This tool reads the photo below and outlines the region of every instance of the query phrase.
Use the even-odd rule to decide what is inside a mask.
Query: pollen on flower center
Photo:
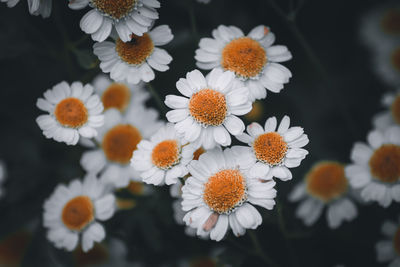
[[[374,152],[370,159],[369,164],[371,172],[375,178],[382,182],[391,183],[396,182],[400,180],[400,146],[396,145],[388,144],[387,145],[383,145]]]
[[[381,21],[381,26],[384,31],[389,34],[400,34],[400,10],[399,8],[395,9],[394,8],[388,11],[387,11]]]
[[[400,46],[396,48],[392,53],[391,58],[391,62],[393,66],[396,70],[400,72]]]
[[[393,102],[391,106],[391,111],[394,121],[398,124],[400,124],[400,95],[397,95],[397,96]]]
[[[118,83],[113,83],[103,92],[102,96],[102,100],[104,108],[104,109],[115,108],[121,111],[124,111],[127,106],[128,106],[131,94],[129,89],[126,85]]]
[[[254,142],[253,145],[254,152],[258,160],[270,165],[273,166],[281,164],[285,156],[288,149],[288,145],[280,134],[275,132],[271,132],[269,133],[265,133],[257,137]]]
[[[222,51],[222,55],[221,64],[224,69],[229,70],[233,72],[237,75],[243,77],[248,78],[257,76],[260,73],[267,62],[266,52],[264,48],[260,44],[260,43],[248,37],[243,37],[234,40],[227,44]]]
[[[189,111],[192,117],[198,122],[207,126],[216,126],[221,125],[224,121],[226,117],[227,113],[227,106],[225,96],[221,93],[217,91],[210,89],[202,89],[196,93],[192,95],[192,96],[189,102]]]
[[[307,191],[312,195],[326,202],[330,201],[340,196],[347,191],[348,187],[348,182],[345,176],[344,167],[343,165],[335,162],[325,162],[319,164],[312,168],[310,172],[307,174],[306,179]]]
[[[132,37],[131,41],[124,43],[119,37],[116,42],[116,50],[120,58],[124,61],[129,64],[136,65],[140,65],[145,62],[145,61],[152,53],[154,49],[154,45],[152,40],[148,34],[144,32],[143,36],[137,36],[133,34],[131,35]]]
[[[176,140],[164,140],[158,144],[153,148],[152,155],[152,163],[159,168],[164,169],[168,169],[170,168],[179,162],[180,151],[179,146]]]
[[[237,207],[241,205],[247,199],[246,184],[245,179],[242,174],[239,170],[230,169],[226,169],[218,172],[209,178],[207,184],[206,182],[203,195],[203,199],[210,209],[220,214],[225,213],[229,213]]]
[[[88,118],[88,112],[84,104],[80,99],[71,97],[65,99],[61,101],[56,105],[54,113],[55,117],[60,124],[64,126],[73,128],[77,128],[83,125],[87,122]]]
[[[77,196],[67,202],[62,211],[62,220],[65,226],[71,230],[78,231],[82,230],[85,227],[94,219],[94,209],[93,204],[91,200],[88,196]]]
[[[114,19],[118,20],[123,18],[129,14],[135,7],[138,1],[139,0],[90,0],[93,6],[103,13]]]
[[[400,226],[397,230],[393,239],[393,243],[395,251],[400,255]]]
[[[102,147],[105,154],[108,160],[123,164],[128,164],[132,156],[134,150],[136,150],[137,144],[141,141],[142,137],[138,129],[130,125],[126,124],[121,124],[114,127],[107,132],[104,136],[102,143]]]

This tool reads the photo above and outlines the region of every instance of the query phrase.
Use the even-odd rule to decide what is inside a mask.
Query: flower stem
[[[154,99],[158,107],[160,112],[165,116],[165,115],[167,111],[166,106],[165,106],[163,101],[162,101],[160,96],[153,86],[149,83],[146,83],[147,87],[150,93]]]

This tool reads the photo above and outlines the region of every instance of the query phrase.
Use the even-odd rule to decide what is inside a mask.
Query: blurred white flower
[[[44,18],[46,18],[50,16],[52,8],[52,0],[27,0],[28,7],[29,11],[29,13],[36,16],[40,15]],[[9,8],[11,8],[18,4],[20,0],[0,0],[2,2],[6,3]]]
[[[130,180],[140,180],[139,174],[130,164],[130,160],[140,141],[144,138],[148,138],[160,128],[164,123],[158,120],[158,112],[153,109],[148,109],[142,106],[135,106],[123,115],[117,109],[110,109],[105,112],[105,125],[99,129],[99,135],[95,138],[100,147],[83,153],[81,160],[82,167],[88,172],[92,172],[99,173],[101,182],[107,183],[119,188],[128,186]]]
[[[249,177],[269,180],[275,177],[285,181],[292,179],[292,174],[288,168],[298,167],[308,153],[309,152],[301,147],[307,145],[309,141],[308,137],[304,132],[303,128],[299,127],[290,127],[290,118],[285,115],[277,129],[277,121],[275,117],[271,117],[267,119],[264,128],[260,125],[254,122],[247,127],[247,132],[235,137],[242,142],[247,143],[250,147],[238,146],[233,147],[233,150],[244,166],[249,169]]]
[[[52,138],[59,142],[64,142],[69,145],[75,145],[79,141],[79,137],[94,138],[97,134],[97,128],[104,124],[104,118],[102,114],[103,106],[100,100],[99,96],[93,94],[93,87],[89,84],[84,86],[79,82],[75,82],[70,85],[65,82],[61,82],[45,92],[43,98],[39,98],[36,104],[38,108],[49,113],[48,115],[40,115],[36,120],[46,138]]]
[[[246,37],[238,27],[221,25],[216,29],[212,33],[213,38],[202,38],[196,51],[195,59],[197,60],[197,66],[202,69],[206,69],[221,68],[226,71],[231,71],[236,75],[237,79],[243,82],[245,86],[249,88],[249,98],[252,102],[256,99],[261,99],[265,98],[267,93],[266,89],[276,93],[281,91],[292,76],[290,70],[278,63],[290,60],[292,56],[286,46],[280,45],[272,45],[275,41],[275,36],[268,27],[261,25],[254,28]]]
[[[176,87],[184,97],[173,95],[166,95],[165,104],[174,110],[168,112],[166,116],[169,121],[175,124],[175,128],[179,134],[183,134],[185,139],[189,142],[193,143],[199,147],[201,146],[205,149],[210,149],[217,145],[228,146],[231,144],[230,134],[237,136],[242,133],[245,127],[243,121],[236,116],[243,115],[249,112],[252,107],[251,103],[248,99],[248,89],[235,81],[233,72],[224,72],[219,69],[215,69],[205,78],[200,71],[196,70],[187,73],[186,79],[182,78],[176,83]]]
[[[351,158],[354,164],[349,164],[345,169],[346,174],[352,187],[361,190],[361,197],[366,201],[377,201],[382,207],[388,207],[392,201],[400,202],[400,127],[394,126],[382,131],[374,130],[369,133],[367,138],[368,144],[359,142],[355,143],[351,153]]]
[[[381,79],[390,86],[394,86],[396,87],[400,85],[400,40],[395,43],[391,42],[387,43],[382,43],[374,54],[374,68],[379,78]]]
[[[1,159],[0,161],[0,196],[1,198],[4,194],[4,191],[3,184],[6,178],[6,168],[5,164]]]
[[[352,202],[348,196],[348,180],[345,176],[344,165],[337,162],[327,161],[323,161],[314,165],[307,174],[304,180],[296,186],[289,196],[289,200],[293,202],[302,201],[296,211],[296,216],[309,226],[315,223],[323,212],[324,207],[326,207],[326,219],[330,228],[338,228],[343,221],[352,221],[357,215],[357,210],[356,205]]]
[[[184,218],[185,224],[191,227],[197,229],[196,234],[200,236],[209,236],[213,240],[220,241],[225,235],[230,227],[236,236],[243,235],[247,229],[256,229],[262,222],[262,218],[260,214],[253,205],[258,205],[271,211],[275,203],[274,199],[276,195],[275,185],[275,181],[262,181],[258,179],[250,179],[242,169],[241,162],[237,160],[230,149],[223,150],[216,148],[201,155],[198,161],[192,161],[189,165],[188,169],[192,176],[187,179],[182,189],[182,209],[187,212]]]
[[[206,4],[210,3],[211,0],[197,0],[197,2],[201,3]]]
[[[391,267],[400,267],[400,216],[397,222],[385,221],[382,226],[381,231],[383,234],[385,239],[380,241],[376,243],[377,260],[382,263],[386,262],[390,262],[388,266]]]
[[[93,9],[84,15],[80,22],[80,27],[85,33],[90,34],[94,41],[102,42],[109,36],[114,28],[123,42],[127,42],[131,40],[131,34],[141,36],[148,31],[158,17],[158,13],[155,9],[160,7],[160,3],[156,0],[69,0],[69,7],[75,10],[82,9],[89,5]]]
[[[140,36],[132,34],[130,38],[125,42],[118,38],[113,41],[106,41],[94,44],[94,53],[101,60],[100,67],[104,73],[110,73],[110,77],[117,82],[124,81],[133,84],[137,84],[141,81],[147,82],[152,81],[155,77],[154,69],[163,72],[169,69],[168,64],[172,61],[172,57],[165,50],[158,47],[168,43],[174,38],[168,25],[162,25],[154,28],[150,31]]]
[[[165,184],[170,185],[179,182],[178,178],[182,178],[188,173],[187,166],[193,158],[193,154],[197,148],[190,144],[177,134],[173,124],[167,124],[167,125],[158,130],[149,140],[143,140],[138,144],[137,148],[134,152],[131,160],[131,164],[140,175],[144,182],[148,184],[161,185]]]
[[[114,195],[106,192],[103,183],[99,181],[94,174],[87,174],[82,183],[78,178],[70,182],[68,186],[62,185],[58,185],[51,196],[44,204],[44,211],[43,218],[45,227],[48,228],[47,237],[58,248],[63,248],[69,251],[73,250],[77,247],[80,237],[82,238],[81,243],[83,252],[86,252],[92,248],[95,242],[100,242],[105,238],[106,234],[104,228],[98,221],[102,221],[110,219],[113,215],[115,210],[115,199]]]
[[[396,89],[398,90],[395,92],[391,92],[385,93],[382,99],[382,104],[387,110],[383,111],[376,115],[373,119],[373,123],[374,127],[380,130],[384,130],[391,126],[395,126],[396,125],[400,126],[400,89]]]

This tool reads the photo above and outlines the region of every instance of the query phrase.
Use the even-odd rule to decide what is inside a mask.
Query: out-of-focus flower
[[[373,8],[363,16],[361,23],[361,36],[364,42],[370,47],[374,49],[378,48],[383,44],[392,41],[396,40],[400,41],[400,5],[394,2],[394,3],[387,4],[379,6]]]
[[[65,82],[61,82],[45,92],[43,98],[39,98],[36,104],[38,108],[49,113],[48,115],[40,115],[36,120],[46,138],[51,138],[59,142],[64,142],[69,145],[76,145],[80,136],[88,138],[96,137],[97,133],[96,129],[104,124],[104,116],[101,114],[103,110],[103,106],[100,100],[99,96],[93,94],[93,87],[89,84],[84,86],[79,82],[75,82],[70,85]]]
[[[6,178],[6,167],[3,161],[0,160],[0,196],[1,198],[4,194],[3,184]]]
[[[0,266],[9,267],[16,267],[21,266],[22,261],[27,247],[32,237],[30,232],[23,230],[16,232],[10,234],[0,241]]]
[[[388,109],[378,114],[373,118],[373,122],[374,126],[375,127],[380,130],[384,130],[391,126],[397,125],[400,126],[400,89],[398,89],[397,92],[393,92],[385,93],[382,99],[382,103],[385,108],[387,108]]]
[[[100,67],[104,73],[110,73],[110,77],[117,81],[125,81],[132,84],[137,84],[141,81],[148,82],[156,78],[153,69],[163,72],[169,69],[168,64],[172,61],[172,57],[165,50],[158,47],[168,43],[174,38],[168,25],[162,25],[156,27],[149,32],[139,36],[132,34],[130,38],[125,42],[118,38],[114,42],[106,41],[94,44],[94,53],[101,60]]]
[[[256,99],[261,99],[265,98],[267,93],[266,89],[276,93],[281,91],[292,75],[289,70],[277,62],[282,62],[290,60],[292,56],[286,46],[280,45],[272,45],[275,40],[275,36],[268,27],[262,25],[255,27],[246,37],[240,29],[234,26],[227,26],[221,25],[216,29],[212,33],[213,38],[202,38],[195,56],[197,66],[202,69],[206,69],[221,68],[226,71],[232,71],[238,80],[243,81],[244,85],[249,88],[250,93],[249,98],[252,102]]]
[[[187,179],[182,189],[182,209],[187,212],[184,218],[186,225],[197,229],[196,234],[200,236],[209,236],[213,240],[220,241],[225,235],[229,227],[232,229],[233,233],[237,236],[243,235],[247,229],[256,229],[262,222],[262,218],[260,214],[252,204],[271,210],[275,204],[274,199],[276,195],[275,185],[275,181],[262,181],[258,179],[250,179],[242,169],[242,163],[235,156],[230,149],[223,150],[216,148],[201,155],[198,161],[192,161],[189,165],[188,169],[192,176]]]
[[[148,109],[142,106],[134,106],[123,115],[115,109],[110,109],[105,112],[105,125],[99,129],[99,134],[95,139],[100,144],[99,148],[86,152],[82,155],[81,164],[86,171],[91,172],[100,173],[100,180],[107,184],[111,184],[118,188],[126,187],[130,180],[140,180],[139,174],[130,164],[130,160],[134,151],[135,151],[139,142],[144,138],[148,138],[162,126],[164,122],[158,121],[158,112],[153,109]]]
[[[399,42],[393,43],[387,43],[381,44],[379,48],[375,53],[375,62],[374,66],[375,70],[380,78],[390,86],[400,86],[400,39]]]
[[[210,3],[211,0],[197,0],[197,2],[201,3],[206,4]]]
[[[185,223],[183,219],[186,213],[186,212],[182,210],[182,206],[181,204],[182,200],[181,196],[179,199],[173,201],[172,205],[173,211],[173,215],[175,222],[179,225],[185,225]],[[194,228],[187,226],[186,226],[184,230],[185,234],[192,237],[196,236],[196,234],[197,230]]]
[[[346,174],[352,187],[361,190],[361,197],[366,201],[377,201],[382,207],[388,207],[392,201],[400,202],[400,127],[394,126],[382,132],[378,130],[374,130],[369,133],[367,138],[368,144],[359,142],[355,143],[351,153],[351,158],[354,164],[350,164],[345,168]]]
[[[391,267],[396,267],[400,266],[400,216],[397,222],[387,221],[386,220],[382,226],[381,231],[383,234],[385,239],[378,242],[376,245],[377,258],[378,262],[390,262],[388,266]]]
[[[28,8],[29,9],[29,13],[36,16],[40,15],[44,18],[46,18],[50,16],[52,8],[52,0],[27,0]],[[18,4],[20,0],[0,0],[1,2],[5,2],[9,8],[11,8]]]
[[[179,134],[183,134],[185,139],[189,142],[193,143],[206,149],[210,149],[217,145],[228,146],[231,144],[231,139],[230,134],[235,136],[241,134],[245,127],[243,121],[236,116],[243,115],[249,112],[252,108],[251,103],[248,99],[248,89],[235,81],[233,72],[224,72],[220,69],[215,69],[205,78],[200,71],[196,70],[187,73],[186,79],[182,78],[175,84],[177,88],[184,97],[173,95],[166,95],[165,104],[174,110],[168,112],[166,116],[169,121],[175,124],[175,128]]]
[[[111,80],[106,76],[101,74],[96,77],[93,81],[93,85],[95,93],[99,95],[103,104],[105,110],[110,108],[114,108],[118,109],[122,113],[126,111],[130,106],[143,105],[145,101],[149,99],[150,95],[145,89],[143,82],[137,85],[133,85],[125,83],[118,83]]]
[[[102,221],[110,219],[113,215],[115,210],[115,199],[114,195],[106,192],[104,184],[98,180],[94,174],[87,174],[83,181],[75,180],[69,183],[68,187],[64,185],[58,185],[53,193],[44,204],[44,216],[43,214],[44,226],[48,229],[47,238],[58,248],[63,248],[69,251],[74,250],[77,246],[81,235],[81,243],[83,252],[89,251],[93,246],[94,242],[101,242],[105,237],[105,231],[102,225],[97,221]]]
[[[131,40],[131,34],[141,36],[148,31],[158,17],[158,13],[155,8],[160,8],[160,3],[156,0],[69,0],[69,7],[74,10],[83,9],[88,5],[93,9],[85,14],[80,23],[80,27],[85,33],[90,34],[94,41],[103,42],[111,33],[114,27],[123,43]]]
[[[264,111],[264,107],[262,102],[260,101],[254,101],[252,105],[252,110],[244,116],[249,121],[257,121],[262,118],[263,118]]]
[[[235,137],[242,142],[246,143],[251,147],[235,146],[233,150],[245,168],[249,168],[249,176],[253,178],[268,179],[275,177],[284,181],[292,179],[292,174],[289,169],[299,166],[301,162],[309,152],[301,147],[309,143],[308,137],[304,132],[303,128],[299,127],[290,127],[290,118],[285,115],[277,129],[277,121],[275,117],[271,117],[267,119],[264,128],[257,123],[250,124],[247,128],[247,132]]]
[[[137,148],[134,152],[131,160],[131,164],[140,175],[144,182],[148,184],[161,185],[165,184],[169,185],[177,183],[179,178],[184,176],[188,173],[187,166],[193,158],[193,154],[197,148],[190,144],[189,144],[178,135],[173,124],[167,124],[167,125],[158,130],[149,140],[143,140],[138,144]]]
[[[357,209],[354,203],[348,198],[348,181],[345,176],[344,165],[340,163],[331,161],[323,161],[314,165],[307,174],[304,180],[296,186],[289,196],[289,200],[294,202],[301,201],[295,215],[302,220],[307,226],[314,224],[320,216],[324,207],[327,207],[326,216],[329,228],[336,228],[340,226],[343,221],[349,221],[353,219],[357,216]]]

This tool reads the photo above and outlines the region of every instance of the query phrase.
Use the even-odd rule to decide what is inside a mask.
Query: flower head
[[[378,262],[391,262],[388,266],[393,267],[400,265],[400,217],[397,222],[389,221],[385,221],[382,226],[381,231],[383,234],[385,239],[378,242],[376,245],[377,258]]]
[[[385,93],[382,99],[382,103],[386,110],[376,115],[373,119],[373,123],[376,129],[383,130],[383,131],[392,126],[400,126],[400,89],[398,89],[397,92],[391,92]]]

